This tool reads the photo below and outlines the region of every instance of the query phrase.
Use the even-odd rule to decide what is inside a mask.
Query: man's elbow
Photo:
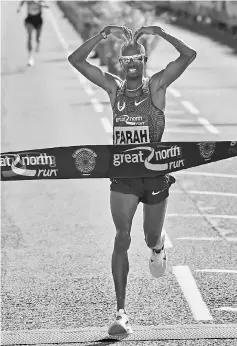
[[[196,58],[197,54],[197,53],[194,49],[190,49],[189,58],[190,56],[190,62],[191,62]]]
[[[74,56],[73,58],[73,54],[71,54],[68,56],[68,60],[71,65],[74,65],[75,61]]]

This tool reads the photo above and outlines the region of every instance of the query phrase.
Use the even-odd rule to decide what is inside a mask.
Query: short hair
[[[125,43],[124,43],[121,48],[120,51],[120,55],[122,55],[125,49],[130,47],[139,49],[140,53],[140,54],[144,54],[144,55],[146,54],[145,47],[141,44],[136,41],[129,41]]]

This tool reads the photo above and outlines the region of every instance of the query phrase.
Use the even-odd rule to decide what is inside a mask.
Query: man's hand
[[[120,39],[126,42],[132,40],[132,31],[128,28],[126,26],[122,26],[111,25],[107,26],[102,30],[108,35],[111,34]]]
[[[143,35],[155,35],[159,34],[160,30],[161,32],[162,30],[160,27],[156,26],[144,26],[142,27],[135,32],[134,35],[133,40],[136,41]]]

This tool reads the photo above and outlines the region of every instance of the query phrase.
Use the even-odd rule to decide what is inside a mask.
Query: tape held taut
[[[119,178],[152,177],[190,168],[201,165],[226,159],[237,156],[237,141],[207,141],[205,142],[167,142],[133,145],[91,145],[47,148],[30,150],[18,152],[6,152],[1,154],[1,180],[5,181],[22,180],[61,179],[102,178]]]

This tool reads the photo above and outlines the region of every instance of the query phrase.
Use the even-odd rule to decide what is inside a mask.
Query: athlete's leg
[[[159,249],[161,244],[161,235],[164,222],[166,209],[168,200],[168,198],[165,198],[165,199],[157,204],[153,205],[148,204],[144,204],[143,210],[143,214],[144,218],[143,223],[144,230],[146,243],[149,248],[155,248]]]
[[[116,235],[114,244],[114,248],[112,256],[112,271],[116,294],[117,302],[117,310],[125,308],[125,302],[127,279],[129,268],[128,256],[127,252],[129,248],[131,240],[130,236],[131,228],[133,217],[137,208],[138,202],[138,197],[134,195],[130,194],[125,194],[115,191],[111,191],[110,198],[110,203],[111,211],[113,219],[116,229]]]
[[[27,48],[29,55],[31,54],[32,50],[32,33],[34,29],[34,26],[31,24],[27,22],[26,24],[25,22],[25,26],[27,31]]]
[[[40,41],[42,29],[42,25],[41,24],[38,28],[37,26],[36,33],[36,52],[39,52],[40,45]]]

